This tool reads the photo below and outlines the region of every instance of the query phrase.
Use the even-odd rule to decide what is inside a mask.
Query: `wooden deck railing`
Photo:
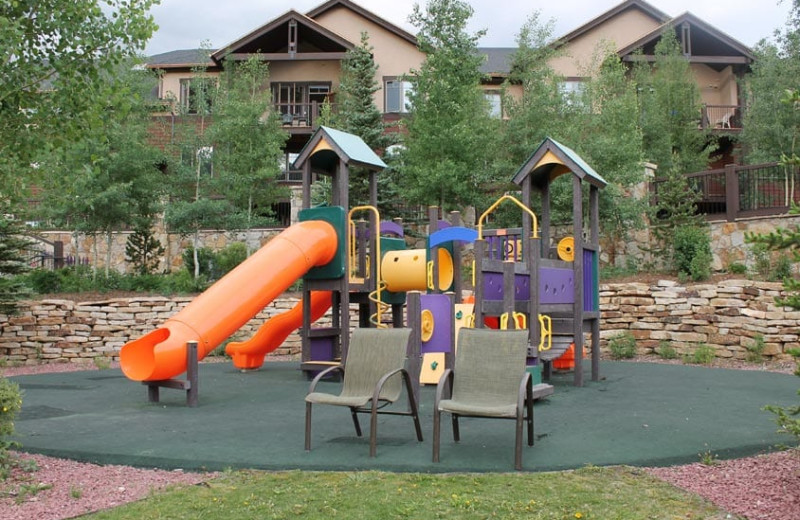
[[[702,108],[701,123],[701,128],[704,129],[730,131],[742,131],[742,121],[743,107],[738,105],[708,105],[704,104]]]
[[[777,215],[787,213],[793,203],[800,203],[800,169],[796,166],[781,166],[777,162],[746,166],[728,165],[724,168],[688,174],[689,185],[697,195],[697,213],[705,215],[708,220],[720,220],[735,221],[742,218]],[[665,179],[656,179],[653,184],[654,202],[657,203],[658,189]]]
[[[323,108],[323,103],[315,102],[306,103],[279,103],[275,104],[275,108],[281,115],[281,120],[284,127],[311,129],[315,129],[319,124],[319,118]],[[336,104],[330,104],[331,113],[335,113],[338,108]]]

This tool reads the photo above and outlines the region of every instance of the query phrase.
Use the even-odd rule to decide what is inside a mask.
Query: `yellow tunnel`
[[[404,292],[414,290],[424,291],[428,289],[428,267],[426,261],[426,250],[422,249],[400,250],[387,252],[384,256],[381,265],[381,271],[382,277],[386,284],[386,290],[393,292]],[[449,251],[443,248],[438,248],[438,274],[439,290],[447,290],[453,284],[454,272],[453,260]]]

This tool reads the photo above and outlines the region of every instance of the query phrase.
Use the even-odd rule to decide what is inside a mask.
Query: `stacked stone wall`
[[[765,345],[763,356],[768,359],[788,359],[787,349],[800,348],[800,312],[776,306],[775,298],[783,295],[782,284],[744,280],[726,280],[715,284],[680,284],[675,282],[603,284],[600,288],[601,320],[601,349],[607,352],[609,339],[624,333],[631,333],[636,339],[639,353],[651,353],[666,342],[681,355],[690,354],[702,344],[712,347],[718,357],[744,359],[757,336],[762,335]],[[68,300],[44,300],[25,303],[19,315],[0,318],[0,364],[34,364],[44,362],[67,362],[116,361],[123,344],[152,330],[182,309],[191,301],[191,297],[135,297],[93,302],[75,302]],[[293,307],[299,300],[297,296],[287,294],[277,299],[238,331],[232,339],[241,340],[252,336],[264,321]],[[300,336],[295,332],[274,353],[278,355],[296,355],[301,351]],[[330,325],[330,315],[318,321],[319,326]],[[351,323],[357,323],[357,317],[351,313]]]
[[[9,364],[28,364],[62,362],[118,361],[119,351],[124,344],[152,330],[192,302],[190,297],[137,297],[113,299],[95,302],[75,302],[68,300],[45,300],[25,303],[19,314],[11,317],[0,316],[0,361]],[[231,340],[243,340],[253,335],[261,324],[271,317],[288,310],[299,301],[299,297],[283,296],[272,303],[235,333]],[[289,355],[299,353],[301,349],[300,338],[295,332],[275,351],[275,355]],[[330,317],[324,317],[319,321],[320,327],[330,323]]]
[[[609,339],[624,333],[631,333],[636,339],[637,351],[644,354],[652,353],[662,345],[670,345],[680,355],[690,355],[703,344],[713,348],[717,357],[743,359],[747,357],[749,347],[753,346],[760,335],[765,345],[762,353],[765,358],[782,359],[788,358],[787,349],[800,348],[800,312],[777,306],[775,298],[785,296],[780,283],[739,280],[727,280],[714,284],[683,284],[664,280],[653,284],[640,283],[604,284],[600,286],[601,328],[601,349],[607,349]]]

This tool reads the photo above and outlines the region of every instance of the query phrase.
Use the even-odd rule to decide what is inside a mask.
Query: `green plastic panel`
[[[336,231],[338,238],[337,252],[333,259],[326,265],[313,268],[307,272],[303,279],[312,280],[327,280],[338,279],[345,275],[346,271],[347,258],[346,243],[346,213],[343,207],[337,206],[325,206],[301,210],[299,214],[299,221],[303,222],[307,221],[320,220],[327,222],[333,226]]]
[[[390,251],[407,250],[405,239],[401,238],[380,237],[380,246],[382,256]],[[406,300],[406,292],[401,292],[381,291],[381,301],[387,304],[404,304]]]

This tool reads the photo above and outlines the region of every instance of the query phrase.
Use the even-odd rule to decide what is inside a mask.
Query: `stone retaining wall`
[[[754,344],[757,335],[761,335],[765,343],[764,358],[788,358],[787,349],[800,348],[800,312],[776,306],[775,297],[785,296],[780,283],[739,280],[726,280],[715,284],[694,284],[682,285],[672,281],[660,281],[653,285],[641,283],[605,284],[600,286],[601,328],[601,348],[607,348],[609,339],[626,332],[633,334],[637,341],[637,350],[641,353],[651,353],[665,341],[681,355],[692,353],[699,345],[708,345],[714,349],[717,357],[745,359],[748,347]]]
[[[775,306],[774,299],[782,294],[782,284],[744,280],[728,280],[717,283],[681,285],[676,282],[604,284],[600,286],[601,320],[601,348],[607,349],[609,339],[627,331],[635,336],[639,353],[651,353],[665,340],[680,354],[690,353],[703,344],[713,347],[719,357],[744,359],[757,334],[761,334],[765,342],[764,356],[768,358],[788,358],[787,349],[800,347],[800,313]],[[0,318],[0,362],[11,364],[33,364],[41,362],[90,362],[94,357],[106,361],[117,360],[121,345],[153,329],[187,305],[192,298],[138,297],[134,298],[81,303],[65,300],[46,300],[27,303],[18,316]],[[274,302],[241,329],[233,339],[249,338],[265,320],[292,307],[299,299],[295,296],[285,295]],[[296,354],[300,352],[300,337],[294,332],[275,354]],[[321,327],[329,323],[327,316],[320,321]],[[354,315],[350,322],[358,323]]]
[[[0,360],[10,364],[35,364],[41,362],[88,362],[93,360],[118,361],[119,351],[125,343],[150,331],[186,306],[191,301],[192,297],[135,297],[93,302],[75,302],[68,300],[45,300],[27,303],[18,315],[10,317],[0,316],[2,323],[0,327]],[[273,316],[289,309],[299,301],[299,297],[285,296],[276,300],[238,331],[232,339],[241,340],[251,337],[263,322]],[[282,355],[299,353],[301,348],[299,335],[293,333],[274,354]],[[324,326],[330,318],[324,318],[319,323]]]

